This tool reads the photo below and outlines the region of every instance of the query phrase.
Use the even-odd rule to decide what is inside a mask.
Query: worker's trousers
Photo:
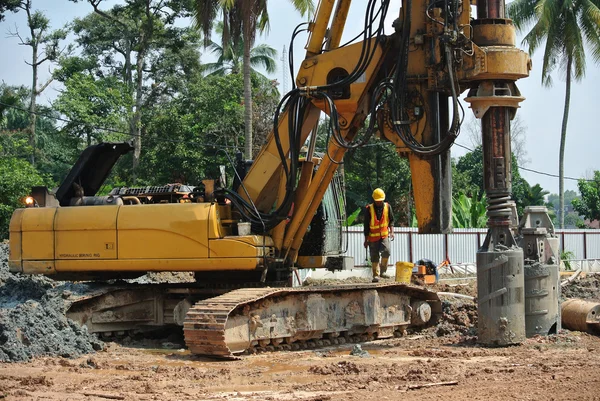
[[[381,258],[388,259],[390,255],[390,243],[389,236],[385,238],[380,240],[376,242],[369,242],[369,246],[370,258],[371,262],[379,262],[381,254]]]

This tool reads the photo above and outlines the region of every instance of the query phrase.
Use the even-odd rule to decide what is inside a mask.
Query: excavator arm
[[[513,81],[528,75],[530,66],[527,55],[514,47],[514,28],[509,20],[489,17],[482,11],[478,13],[479,19],[470,19],[470,0],[423,1],[403,0],[399,17],[393,24],[395,32],[390,35],[383,34],[383,22],[391,1],[369,1],[365,13],[364,41],[348,45],[339,46],[351,0],[322,0],[309,29],[311,33],[305,58],[300,65],[295,87],[285,98],[285,108],[275,123],[274,130],[246,176],[242,186],[248,217],[254,208],[265,213],[276,205],[280,214],[265,215],[265,222],[250,216],[256,231],[265,225],[274,231],[276,253],[288,264],[293,265],[304,234],[329,182],[348,149],[363,145],[374,134],[393,142],[399,154],[408,157],[412,175],[415,206],[420,233],[443,233],[451,231],[451,182],[450,147],[459,133],[461,120],[465,116],[457,96],[468,89],[472,90],[469,98],[477,117],[483,116],[489,108],[501,105],[503,110],[514,112],[522,99]],[[300,145],[315,141],[315,126],[323,113],[329,116],[332,127],[326,155],[314,172],[311,166],[300,171],[293,168]],[[504,159],[502,175],[507,178],[511,155],[504,149],[498,157]],[[496,134],[508,139],[508,126],[496,129]],[[279,222],[290,213],[291,203],[294,207],[289,223]],[[477,9],[487,9],[487,1],[479,1]],[[498,1],[494,0],[491,9],[499,9]],[[489,133],[484,132],[484,143],[488,143]]]

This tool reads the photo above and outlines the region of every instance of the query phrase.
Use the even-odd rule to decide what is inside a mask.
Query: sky
[[[525,99],[518,112],[526,128],[526,141],[528,162],[524,167],[552,175],[558,175],[558,158],[565,92],[564,77],[557,73],[553,75],[554,87],[548,88],[541,86],[541,75],[542,53],[537,53],[532,56],[533,68],[529,77],[518,81],[517,85]],[[594,65],[588,55],[587,73],[583,81],[572,85],[569,119],[565,156],[565,177],[578,178],[591,178],[594,170],[600,170],[600,142],[596,138],[600,130],[595,119],[600,109],[600,98],[597,93],[600,88],[600,66]],[[31,85],[31,69],[24,63],[30,56],[30,49],[18,44],[18,39],[9,36],[8,31],[17,28],[22,34],[26,32],[25,13],[9,14],[0,25],[0,51],[3,56],[0,65],[0,79],[10,85]],[[291,5],[291,1],[271,0],[269,4],[270,24],[269,32],[257,38],[256,44],[265,43],[278,50],[280,58],[285,45],[289,52],[289,41],[294,28],[307,20],[299,15]],[[53,29],[60,28],[74,18],[84,16],[93,10],[85,0],[76,3],[66,0],[33,0],[34,7],[44,12],[50,20]],[[354,0],[347,21],[343,41],[352,38],[362,30],[364,10],[368,0]],[[558,178],[521,170],[521,175],[532,185],[538,183],[550,193],[558,193],[559,187]],[[294,48],[295,68],[303,58],[307,35],[300,34],[296,40]],[[400,0],[392,2],[386,23],[386,32],[392,32],[391,24],[398,14]],[[47,103],[56,97],[59,87],[53,83],[40,97],[40,103]],[[474,146],[465,131],[458,139],[456,143],[470,147]],[[280,60],[278,71],[269,76],[283,84],[284,73]],[[459,157],[467,151],[455,145],[452,149],[452,157]],[[565,179],[565,189],[577,190],[577,181]],[[120,2],[117,0],[105,0],[103,8],[107,9]],[[202,62],[210,62],[215,59],[209,54],[203,54]],[[48,67],[42,66],[42,79],[49,76]],[[288,74],[288,89],[292,82]],[[519,37],[516,45],[521,46]]]

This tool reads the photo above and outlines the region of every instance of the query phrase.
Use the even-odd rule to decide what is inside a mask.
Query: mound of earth
[[[592,301],[596,301],[600,302],[600,275],[594,274],[596,275],[587,275],[582,277],[580,276],[574,281],[565,286],[562,287],[562,298],[577,298],[586,299]]]
[[[65,300],[72,294],[80,294],[86,291],[86,285],[56,282],[44,276],[31,276],[9,273],[8,268],[8,244],[4,243],[0,245],[0,361],[4,362],[25,361],[41,356],[75,357],[103,349],[103,343],[94,335],[88,333],[86,329],[79,326],[64,315],[70,304]]]

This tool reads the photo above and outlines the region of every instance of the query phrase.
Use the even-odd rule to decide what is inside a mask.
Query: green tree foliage
[[[0,127],[11,130],[18,129],[24,129],[27,125],[28,116],[23,113],[24,109],[23,101],[27,98],[28,90],[26,87],[22,86],[17,87],[7,85],[4,83],[0,83]]]
[[[483,171],[483,153],[480,145],[472,151],[459,158],[453,173],[453,196],[457,197],[459,193],[463,193],[470,198],[478,198],[484,192]],[[518,169],[516,158],[512,154],[512,196],[516,203],[518,215],[521,216],[525,206],[531,205],[529,202],[541,191],[547,193],[538,185],[534,186],[533,190],[524,178],[522,178]],[[536,204],[544,205],[535,199]]]
[[[574,199],[572,202],[574,209],[583,217],[591,221],[600,220],[600,171],[594,171],[594,175],[593,180],[578,180],[578,188],[581,194],[581,199]]]
[[[178,97],[164,104],[143,122],[146,128],[145,135],[148,145],[142,160],[141,179],[144,183],[157,184],[176,181],[198,185],[202,178],[217,178],[219,174],[218,165],[225,165],[229,170],[229,177],[233,176],[232,167],[226,154],[233,160],[235,153],[243,148],[243,79],[241,75],[202,77],[199,73],[194,79],[190,80],[184,92]],[[255,110],[268,109],[279,100],[278,90],[262,91],[257,90],[265,80],[259,77],[255,77]],[[266,116],[256,116],[257,126],[267,125]]]
[[[577,212],[569,212],[565,214],[565,228],[586,228],[586,225],[584,221],[579,215]],[[556,214],[554,214],[553,218],[553,222],[556,218]]]
[[[277,81],[268,79],[261,74],[253,74],[252,78],[253,90],[253,156],[255,157],[265,143],[268,135],[273,129],[273,122],[274,112],[278,105],[280,98],[280,93],[277,87],[278,85]]]
[[[6,12],[17,12],[21,3],[21,0],[0,0],[0,23],[4,20]]]
[[[135,182],[142,152],[142,115],[145,109],[153,104],[148,101],[155,99],[156,94],[164,94],[169,84],[159,72],[164,72],[163,68],[167,49],[181,57],[179,66],[173,64],[174,57],[168,57],[168,66],[174,70],[169,75],[192,73],[184,68],[177,70],[184,62],[190,62],[191,48],[198,42],[191,39],[195,36],[189,35],[184,39],[185,29],[176,27],[177,18],[188,16],[189,2],[176,0],[132,0],[123,5],[117,5],[107,10],[101,8],[105,0],[87,0],[95,12],[87,17],[73,21],[73,29],[77,36],[76,41],[80,46],[85,60],[99,60],[94,68],[95,75],[119,77],[128,90],[128,94],[132,100],[130,108],[128,126],[134,149],[132,160],[132,175]],[[198,65],[198,56],[194,62]],[[185,48],[186,52],[177,51]]]
[[[578,213],[574,211],[572,201],[580,198],[577,192],[573,190],[566,190],[564,193],[565,217],[564,228],[572,228],[583,227],[584,223]],[[550,209],[549,213],[551,216],[554,224],[558,227],[559,223],[557,213],[560,203],[559,194],[549,194],[547,198],[548,200],[546,205]]]
[[[397,154],[393,145],[385,141],[373,140],[366,146],[351,150],[344,156],[344,171],[346,187],[346,213],[349,217],[358,209],[372,202],[372,193],[375,188],[381,187],[386,194],[386,200],[393,208],[397,226],[408,226],[412,220],[413,204],[411,194],[411,176],[408,161]]]
[[[24,199],[30,192],[32,186],[41,185],[45,182],[40,175],[32,165],[21,156],[31,154],[28,142],[28,137],[19,132],[13,133],[6,131],[0,132],[0,239],[4,239],[8,238],[8,228],[11,217],[15,209],[24,206]]]
[[[9,31],[9,35],[19,39],[19,44],[30,47],[31,49],[31,60],[27,62],[32,71],[32,83],[29,93],[29,124],[27,128],[29,132],[30,162],[35,165],[35,155],[38,144],[36,139],[37,102],[37,98],[48,86],[53,80],[53,76],[40,85],[38,85],[39,77],[39,69],[44,63],[57,61],[60,56],[66,51],[71,51],[69,46],[62,48],[60,46],[61,42],[66,38],[68,31],[64,29],[50,31],[50,21],[42,12],[33,10],[33,5],[32,0],[20,0],[18,8],[24,11],[27,18],[28,36],[23,36],[15,27],[15,31]]]
[[[529,206],[541,206],[546,205],[545,196],[550,192],[543,189],[538,183],[533,186],[529,186],[528,183],[525,187],[525,192],[523,201],[524,205]]]
[[[570,207],[572,207],[572,201],[579,198],[577,191],[573,190],[567,190],[564,192],[564,196],[565,206]],[[551,204],[554,209],[557,210],[559,209],[559,195],[557,194],[549,194],[547,198],[548,199],[548,203]]]
[[[117,77],[96,78],[91,75],[82,73],[75,73],[64,81],[65,88],[52,105],[69,120],[63,128],[63,132],[70,139],[77,150],[77,144],[84,140],[87,146],[99,142],[123,139],[123,133],[126,129],[129,111],[128,106],[132,104],[125,86]],[[122,133],[115,135],[114,130]]]
[[[522,41],[529,46],[529,51],[532,55],[545,41],[542,69],[542,83],[547,86],[552,86],[551,74],[557,69],[565,72],[566,78],[566,89],[559,155],[559,222],[560,228],[564,228],[564,157],[569,110],[571,85],[572,79],[579,81],[585,76],[586,60],[586,47],[591,50],[594,61],[600,63],[600,2],[596,0],[553,1],[541,0],[516,0],[508,6],[508,14],[513,20],[518,30],[523,31],[533,26]]]
[[[452,224],[454,228],[484,228],[487,224],[487,219],[486,210],[487,202],[484,194],[481,195],[481,198],[471,198],[460,192],[458,195],[453,197],[452,206],[453,210],[452,219]]]
[[[244,56],[238,52],[243,51],[243,43],[237,46],[237,50],[231,47],[226,51],[220,46],[212,41],[209,49],[218,56],[217,62],[204,64],[202,69],[211,75],[217,75],[238,74],[243,70],[243,65],[242,60]],[[273,48],[265,44],[261,44],[256,46],[252,47],[250,56],[251,70],[254,74],[261,73],[255,69],[262,66],[268,73],[274,73],[276,69],[275,57],[277,56],[277,51]]]
[[[207,63],[202,66],[203,71],[211,75],[241,74],[243,70],[243,59],[244,45],[243,41],[239,42],[236,47],[232,42],[225,43],[221,39],[221,44],[211,41],[207,48],[219,59],[214,63]],[[276,61],[277,51],[273,48],[265,44],[253,46],[250,51],[250,60],[251,70],[253,74],[261,74],[255,68],[262,67],[269,73],[274,73],[276,70]],[[223,23],[219,22],[215,31],[223,37]]]
[[[30,122],[27,102],[29,98],[30,90],[24,86],[16,87],[0,84],[0,102],[5,105],[0,109],[0,135],[13,139],[3,141],[4,153],[19,158],[29,158],[33,151],[30,146],[23,146],[21,142],[29,137],[28,127]],[[64,143],[56,127],[56,121],[57,113],[45,106],[39,106],[36,121],[36,133],[38,148],[35,152],[36,166],[39,173],[44,176],[50,176],[56,182],[63,178],[71,161],[67,156],[69,148]]]
[[[194,18],[198,29],[204,33],[206,46],[210,45],[210,39],[214,23],[218,15],[222,12],[223,22],[222,48],[226,48],[228,43],[232,43],[231,47],[235,49],[243,44],[244,107],[245,153],[246,159],[251,159],[253,152],[253,123],[251,71],[251,50],[254,44],[257,32],[261,33],[268,29],[269,19],[267,8],[268,0],[194,0],[195,6]],[[303,15],[314,11],[314,5],[312,0],[291,0],[294,7]]]
[[[481,146],[477,146],[472,152],[469,152],[459,158],[457,162],[453,163],[453,197],[457,197],[461,192],[470,198],[477,197],[484,191],[483,176],[483,154]]]
[[[233,150],[240,147],[239,138],[243,131],[242,82],[241,77],[216,77],[202,78],[198,76],[194,81],[190,82],[186,92],[180,97],[165,105],[155,112],[147,122],[146,136],[148,144],[148,149],[142,161],[142,182],[154,183],[178,182],[197,184],[203,178],[217,178],[216,165],[220,163],[214,158],[219,149]],[[207,171],[214,166],[215,170]]]

